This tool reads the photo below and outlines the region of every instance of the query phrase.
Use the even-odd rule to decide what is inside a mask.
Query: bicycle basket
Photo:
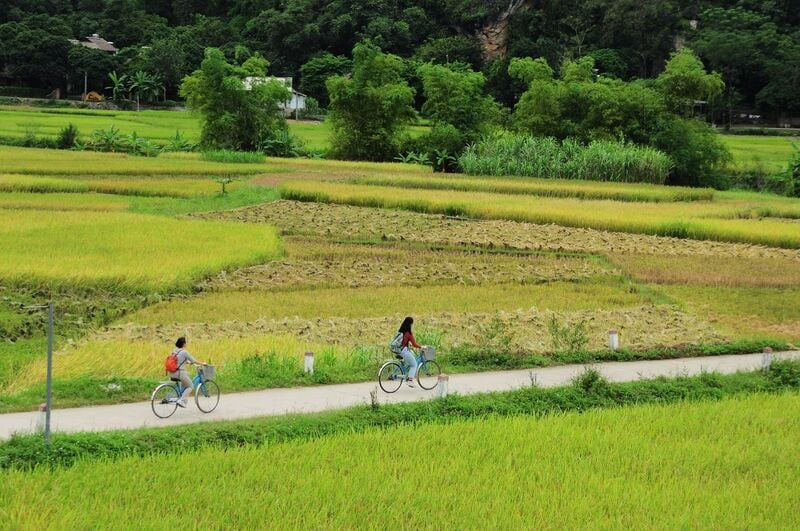
[[[198,368],[198,372],[202,372],[204,380],[213,380],[216,375],[216,368],[212,365],[208,365],[206,366],[202,366]]]
[[[435,358],[436,350],[435,348],[430,346],[425,346],[427,347],[423,347],[422,352],[424,360],[427,361],[434,360]]]

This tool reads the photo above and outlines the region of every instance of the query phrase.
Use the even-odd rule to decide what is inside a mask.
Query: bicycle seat
[[[172,377],[170,377],[170,380],[174,382],[179,382],[181,381],[180,378]]]

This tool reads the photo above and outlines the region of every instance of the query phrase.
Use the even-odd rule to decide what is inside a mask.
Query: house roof
[[[115,53],[119,50],[112,44],[114,43],[104,39],[97,34],[86,37],[80,41],[72,39],[70,41],[74,44],[78,44],[85,47],[112,53]]]

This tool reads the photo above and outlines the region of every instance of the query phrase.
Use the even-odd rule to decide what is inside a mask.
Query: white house
[[[283,103],[281,106],[287,116],[294,114],[297,118],[298,111],[306,109],[306,100],[307,96],[293,89],[292,84],[293,79],[290,77],[276,77],[272,76],[266,77],[255,77],[251,76],[245,78],[243,82],[246,90],[251,90],[253,86],[273,80],[281,81],[291,92],[290,99]]]

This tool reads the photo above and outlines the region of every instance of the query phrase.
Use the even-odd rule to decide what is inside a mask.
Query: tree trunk
[[[482,53],[484,61],[489,61],[506,55],[507,51],[508,27],[511,16],[516,13],[531,7],[532,0],[509,0],[509,6],[502,12],[501,12],[497,19],[488,23],[478,31],[477,36],[482,48]]]

